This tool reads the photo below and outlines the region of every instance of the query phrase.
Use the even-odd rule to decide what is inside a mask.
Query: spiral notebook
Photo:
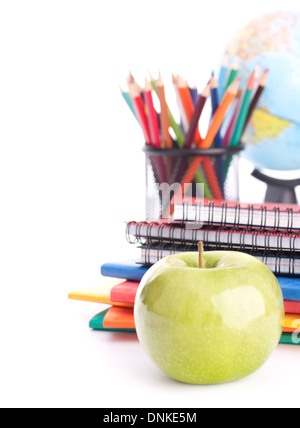
[[[225,201],[189,198],[182,199],[177,198],[173,200],[174,206],[173,220],[178,221],[187,221],[207,224],[249,228],[262,230],[267,229],[286,231],[300,231],[300,205],[272,204],[273,203],[258,204],[253,204]]]
[[[274,274],[280,276],[280,275],[297,277],[300,276],[300,258],[295,258],[295,256],[288,253],[284,254],[280,253],[262,251],[261,253],[254,251],[249,251],[249,254],[251,254],[264,263],[265,263]],[[158,246],[154,244],[150,245],[141,245],[141,262],[147,264],[151,265],[157,262],[163,258],[176,253],[191,251],[198,251],[198,246],[194,244],[186,245],[179,245],[161,244]],[[204,250],[207,251],[224,249],[229,250],[236,250],[233,248],[223,247],[215,243],[210,246],[207,242],[204,246]],[[243,250],[246,252],[246,248]]]
[[[217,227],[213,228],[208,226],[192,229],[187,228],[185,224],[179,222],[177,223],[158,221],[160,222],[128,222],[126,230],[127,240],[132,243],[137,242],[141,243],[146,240],[153,243],[169,243],[174,244],[179,243],[184,244],[196,244],[200,241],[208,244],[216,244],[221,247],[232,248],[243,250],[246,248],[258,250],[258,249],[269,252],[273,250],[300,252],[300,232],[290,232],[280,233],[269,230],[265,231],[236,228],[227,228]]]

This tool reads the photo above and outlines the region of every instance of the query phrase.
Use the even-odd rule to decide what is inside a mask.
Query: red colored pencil
[[[138,120],[143,131],[146,144],[150,145],[151,143],[151,139],[149,127],[147,119],[145,112],[143,101],[141,96],[137,89],[134,85],[130,85],[130,93]]]
[[[158,120],[157,113],[154,107],[152,95],[152,87],[151,83],[147,80],[146,79],[145,86],[144,91],[143,91],[145,103],[148,111],[148,122],[151,140],[151,143],[157,148],[161,148],[160,135],[159,124]]]

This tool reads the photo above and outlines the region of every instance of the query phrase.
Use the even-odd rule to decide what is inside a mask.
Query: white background
[[[160,69],[166,82],[170,81],[171,73],[180,73],[200,88],[205,84],[212,68],[218,66],[227,42],[249,19],[258,16],[263,12],[285,8],[296,9],[300,1],[253,1],[249,3],[228,0],[211,2],[166,0],[152,1],[19,1],[10,0],[0,2],[0,169],[1,215],[0,382],[0,406],[61,407],[207,407],[298,406],[299,363],[300,347],[280,346],[262,368],[253,375],[238,382],[216,386],[190,386],[174,382],[161,373],[147,358],[134,335],[89,331],[88,320],[106,306],[67,300],[69,291],[101,283],[100,267],[103,262],[133,258],[138,253],[125,240],[124,221],[144,219],[144,179],[143,136],[120,94],[119,85],[125,87],[125,78],[130,68],[141,84],[149,69],[155,76]],[[241,196],[243,200],[258,202],[263,200],[264,190],[249,177],[253,166],[243,163],[241,178]]]

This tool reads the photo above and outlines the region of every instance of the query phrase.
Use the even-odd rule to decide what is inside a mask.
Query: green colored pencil
[[[248,82],[244,97],[238,117],[236,125],[233,134],[230,144],[230,146],[237,146],[239,143],[244,129],[244,125],[247,118],[247,116],[251,102],[252,91],[253,91],[255,80],[255,76],[253,72]]]
[[[180,127],[174,118],[168,106],[168,112],[170,123],[176,137],[178,146],[181,148],[183,147],[184,143],[185,137]],[[157,94],[156,81],[152,76],[151,78],[151,82],[152,86]]]
[[[207,181],[201,171],[198,169],[196,173],[194,178],[196,183],[204,184],[204,198],[207,199],[213,199],[213,195]]]
[[[239,65],[239,60],[236,56],[232,64],[231,69],[227,83],[225,88],[224,91],[225,92],[227,88],[231,85],[236,78],[238,73]]]

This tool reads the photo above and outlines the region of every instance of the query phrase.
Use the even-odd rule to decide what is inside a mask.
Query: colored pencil
[[[240,110],[235,128],[233,134],[230,144],[230,146],[236,146],[240,143],[240,139],[242,134],[246,119],[249,109],[251,101],[251,95],[253,90],[253,86],[255,81],[255,76],[253,72],[248,81],[246,90],[243,99]]]
[[[201,115],[210,92],[210,88],[209,84],[208,84],[198,98],[197,104],[194,110],[194,114],[193,114],[187,135],[186,135],[183,147],[186,148],[191,148],[193,142],[195,137]],[[177,161],[174,167],[173,172],[171,178],[171,182],[180,182],[183,175],[184,175],[187,164],[188,158],[186,157],[180,157]]]
[[[154,107],[152,95],[152,86],[150,82],[146,79],[144,91],[143,90],[145,103],[148,111],[148,122],[150,134],[151,142],[156,148],[161,148],[160,135],[159,124],[158,120],[157,113]]]
[[[213,141],[221,125],[227,111],[232,102],[237,94],[240,78],[237,78],[229,87],[226,91],[224,96],[215,114],[214,115],[207,133],[202,145],[203,148],[209,148]],[[195,174],[204,158],[200,156],[196,156],[190,164],[188,169],[185,174],[181,182],[182,184],[187,183],[191,183],[193,179]]]
[[[130,87],[130,93],[133,103],[135,111],[144,134],[146,145],[153,146],[153,142],[151,140],[150,131],[144,105],[141,94],[138,91],[136,85],[132,84]],[[150,156],[150,159],[152,166],[153,171],[157,182],[162,183],[166,182],[167,178],[163,161],[162,157]]]
[[[210,82],[211,97],[212,111],[213,116],[217,110],[219,106],[219,105],[218,83],[215,77],[213,72]],[[222,196],[224,193],[224,166],[222,156],[217,156],[216,159],[216,171],[222,193]],[[216,147],[221,149],[223,145],[220,128],[216,135],[214,142]]]
[[[213,199],[213,194],[211,190],[210,186],[203,174],[201,170],[200,172],[200,166],[194,177],[195,182],[197,183],[204,184],[204,198],[207,199]]]
[[[195,108],[193,106],[193,110],[191,118],[188,132],[185,138],[184,144],[183,148],[187,148],[191,147],[195,139],[195,141],[198,147],[201,147],[201,144],[202,140],[200,136],[200,141],[196,141],[196,136],[197,134],[199,121],[204,108],[205,104],[210,93],[210,84],[207,84],[202,92],[199,96]]]
[[[245,124],[251,101],[252,91],[253,93],[253,87],[255,83],[255,73],[253,72],[250,77],[248,81],[244,96],[243,96],[238,116],[236,122],[235,126],[230,142],[230,146],[234,147],[240,144]],[[231,155],[227,157],[225,165],[225,176],[227,176],[228,172],[233,156]]]
[[[194,113],[195,109],[191,95],[187,84],[185,80],[180,77],[177,81],[177,85],[180,98],[189,123],[190,124],[193,118]],[[196,144],[198,145],[200,144],[202,139],[201,138],[199,130],[197,128],[194,136]]]
[[[193,101],[194,106],[196,106],[198,98],[198,91],[196,87],[197,86],[189,86],[189,90]]]
[[[180,146],[180,149],[183,145],[184,141],[184,134],[182,131],[180,126],[176,121],[169,107],[167,105],[170,124],[176,137],[176,142],[179,148]],[[150,73],[150,80],[153,88],[157,95],[157,88],[156,84],[157,80],[156,80],[152,77]]]
[[[178,80],[179,76],[172,75],[172,81],[176,97],[176,100],[180,116],[182,127],[185,136],[188,131],[189,127],[189,122],[179,93],[178,86]]]
[[[225,87],[225,81],[227,72],[228,62],[229,58],[228,53],[224,53],[226,54],[224,55],[221,63],[221,67],[218,80],[218,92],[219,100],[221,100],[222,99]]]
[[[206,136],[202,143],[201,147],[206,149],[210,147],[222,123],[228,109],[232,103],[235,98],[236,97],[240,81],[239,76],[229,87],[226,91],[224,96],[217,109],[213,117]]]
[[[127,78],[127,82],[129,93],[131,87],[135,87],[136,91],[141,94],[142,94],[143,91],[141,86],[138,84],[130,70],[129,69],[129,74]]]
[[[170,123],[168,109],[165,96],[165,93],[164,84],[161,76],[160,73],[158,79],[156,83],[157,93],[160,102],[161,112],[161,130],[164,146],[169,149],[172,148],[172,139],[169,131]]]
[[[141,127],[144,134],[145,141],[147,145],[151,144],[150,130],[149,129],[147,118],[145,112],[143,101],[141,95],[138,91],[138,90],[134,84],[130,84],[130,94],[133,104],[135,112]]]
[[[121,94],[126,103],[130,109],[132,113],[136,119],[137,120],[138,120],[137,115],[136,115],[132,99],[131,98],[129,93],[125,91],[121,88],[120,87]]]
[[[237,57],[236,56],[233,60],[229,75],[228,80],[225,89],[226,91],[228,88],[233,82],[236,78],[238,74],[239,66],[239,58]]]
[[[225,134],[223,138],[223,146],[225,147],[229,146],[230,142],[232,138],[233,134],[237,121],[242,102],[243,98],[243,91],[241,88],[238,92],[236,99],[236,105],[235,105],[233,113],[229,123]]]
[[[219,181],[214,168],[210,160],[209,156],[204,156],[203,159],[202,164],[203,168],[206,178],[206,182],[209,183],[209,186],[213,194],[214,199],[223,200],[223,193],[220,186]],[[204,185],[205,187],[205,182]]]
[[[258,83],[258,87],[251,101],[251,102],[247,116],[245,122],[243,130],[244,131],[251,118],[261,96],[266,86],[268,78],[269,73],[269,69],[265,69],[260,78]]]
[[[212,114],[214,115],[219,106],[218,84],[218,83],[213,73],[210,82],[211,97],[212,109]],[[219,130],[216,135],[215,140],[215,146],[219,148],[223,146],[220,130]]]

